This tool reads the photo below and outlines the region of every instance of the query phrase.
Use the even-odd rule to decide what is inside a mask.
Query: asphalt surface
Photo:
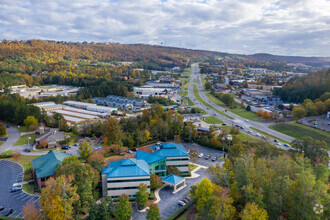
[[[15,143],[16,143],[20,136],[20,132],[15,128],[11,126],[8,127],[10,128],[6,128],[8,136],[7,140],[0,146],[0,153],[5,152],[3,151],[11,150]]]
[[[23,179],[23,169],[21,165],[17,163],[5,160],[0,160],[0,176],[6,178],[0,178],[0,205],[5,206],[5,210],[2,211],[1,214],[6,210],[11,208],[15,211],[9,217],[23,218],[23,207],[27,202],[31,202],[35,203],[36,207],[40,206],[38,205],[39,197],[37,196],[33,196],[23,192],[24,191],[12,192],[12,193],[8,190],[12,187],[14,183],[22,183]]]
[[[179,204],[178,206],[178,201],[179,201],[188,196],[189,196],[189,191],[191,186],[194,185],[202,180],[203,178],[208,177],[208,174],[206,170],[202,168],[195,172],[200,175],[199,177],[195,178],[186,178],[186,187],[181,190],[175,194],[173,194],[173,188],[169,186],[167,186],[163,188],[159,191],[159,195],[161,199],[159,203],[158,204],[160,212],[162,219],[166,219],[173,214],[176,210],[180,208]],[[135,206],[136,205],[132,205],[133,210],[134,212],[132,216],[134,220],[136,219],[141,220],[147,219],[146,218],[146,212],[142,213],[136,211]]]
[[[222,151],[210,148],[203,147],[195,144],[182,143],[186,150],[190,150],[191,149],[197,150],[198,154],[203,153],[203,156],[199,158],[195,161],[189,161],[206,167],[214,166],[217,163],[222,163],[223,161],[219,159],[223,157],[223,153]],[[212,161],[212,159],[215,156],[218,158],[214,161]],[[210,155],[210,159],[206,159],[207,154],[208,155]]]
[[[248,120],[230,112],[229,111],[225,112],[225,109],[214,103],[209,100],[205,94],[205,91],[203,90],[201,81],[199,73],[199,67],[198,63],[192,64],[191,74],[188,91],[188,97],[194,101],[197,107],[201,108],[209,114],[214,116],[225,122],[228,126],[239,124],[237,125],[242,126],[247,129],[248,128],[253,127],[266,133],[270,134],[279,138],[290,142],[294,140],[294,138],[268,128],[268,124],[266,123],[257,122]],[[225,113],[233,118],[233,120],[216,112],[212,109],[210,109],[202,103],[198,101],[194,94],[193,90],[194,84],[194,78],[197,81],[196,86],[199,94],[203,100],[209,104],[214,108],[220,111]]]

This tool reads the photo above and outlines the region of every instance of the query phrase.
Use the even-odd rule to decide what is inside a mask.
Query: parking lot
[[[219,159],[223,157],[223,152],[219,150],[203,147],[196,144],[194,144],[182,143],[182,144],[185,148],[187,151],[191,149],[197,150],[198,154],[203,153],[203,157],[199,158],[198,159],[195,163],[204,166],[209,167],[221,162],[223,161]],[[210,158],[207,160],[204,158],[208,155],[210,155]],[[212,161],[212,159],[215,156],[218,158],[214,161]]]
[[[3,205],[5,208],[5,210],[1,211],[1,214],[8,209],[13,209],[13,213],[10,215],[11,217],[22,218],[23,216],[23,210],[22,212],[23,207],[27,202],[31,202],[35,203],[36,207],[39,207],[38,200],[39,202],[39,196],[34,196],[27,194],[22,191],[14,192],[10,192],[10,188],[15,184],[20,184],[23,180],[23,169],[20,164],[6,160],[0,160],[0,176],[5,178],[0,178],[0,205]]]

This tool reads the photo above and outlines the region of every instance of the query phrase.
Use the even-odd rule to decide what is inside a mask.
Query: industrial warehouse
[[[62,104],[57,104],[54,102],[43,102],[31,104],[47,112],[48,116],[54,113],[58,113],[62,115],[67,122],[72,123],[77,123],[82,122],[87,120],[91,121],[94,120],[98,120],[102,118],[109,118],[112,113],[116,113],[118,109],[103,106],[99,106],[95,104],[82,102],[72,101],[67,101]]]

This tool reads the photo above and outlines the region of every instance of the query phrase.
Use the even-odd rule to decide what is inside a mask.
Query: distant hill
[[[300,63],[307,64],[330,63],[330,57],[312,57],[292,56],[287,56],[275,55],[264,53],[260,53],[256,54],[245,56],[256,60],[263,61],[280,61],[288,63]]]

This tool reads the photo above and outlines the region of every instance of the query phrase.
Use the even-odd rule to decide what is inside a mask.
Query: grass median
[[[210,93],[206,93],[206,97],[207,96],[209,100],[223,108],[239,116],[249,120],[256,121],[262,121],[261,117],[258,116],[254,113],[250,111],[246,111],[245,108],[240,108],[240,106],[236,101],[236,108],[230,109],[232,108],[229,108],[220,100],[211,94]]]
[[[222,115],[231,119],[233,119],[232,117],[220,111],[213,107],[202,99],[199,94],[197,88],[195,84],[193,88],[193,89],[195,97],[202,103],[207,106],[207,107],[212,109],[218,113]]]
[[[210,124],[222,124],[223,122],[223,121],[213,116],[207,116],[209,117],[205,117],[204,122]]]
[[[272,139],[276,139],[283,143],[285,143],[289,144],[291,143],[287,141],[279,138],[270,134],[267,133],[255,128],[251,127],[250,127],[251,129],[263,135],[268,138]]]

